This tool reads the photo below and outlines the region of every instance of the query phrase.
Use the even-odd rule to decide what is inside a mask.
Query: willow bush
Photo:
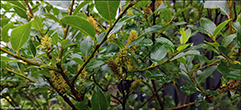
[[[58,109],[103,110],[122,109],[124,110],[149,109],[153,110],[158,109],[183,109],[181,108],[194,109],[197,107],[203,109],[240,109],[241,73],[241,61],[240,57],[241,37],[241,9],[240,2],[231,0],[221,1],[176,0],[128,1],[116,0],[108,1],[90,0],[84,1],[77,0],[67,1],[42,1],[27,0],[23,1],[1,1],[1,83],[0,85],[1,109]],[[223,75],[219,82],[213,89],[205,89],[206,78],[213,77],[212,72],[217,70]],[[172,98],[172,96],[165,93],[165,85],[169,85],[174,86],[180,101],[176,104]],[[189,96],[197,92],[199,93],[194,102],[185,101],[183,103],[180,98],[180,91]],[[204,42],[197,45],[190,41],[191,37],[196,35],[198,33],[204,38]],[[182,79],[183,83],[178,84],[178,79]],[[208,52],[212,57],[207,57]],[[143,101],[138,97],[144,97]]]

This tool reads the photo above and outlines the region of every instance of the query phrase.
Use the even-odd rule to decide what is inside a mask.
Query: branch
[[[137,3],[138,2],[132,3],[131,4],[131,0],[129,3],[122,13],[120,13],[120,14],[114,23],[109,29],[100,43],[97,43],[94,50],[91,54],[89,58],[86,60],[77,73],[74,77],[72,81],[72,84],[74,84],[77,78],[81,72],[88,63],[94,56],[94,55],[99,48],[107,39],[107,37],[110,32],[113,28],[123,15],[128,9],[129,8]]]
[[[8,71],[23,77],[27,79],[31,82],[32,82],[36,83],[37,82],[33,80],[24,75],[25,74],[18,73],[6,67],[5,69]]]
[[[0,51],[1,51],[10,55],[14,57],[15,58],[22,60],[28,63],[29,64],[39,66],[39,67],[42,66],[42,65],[36,62],[36,63],[31,61],[27,59],[17,55],[9,51],[4,49],[5,48],[0,47]],[[49,70],[53,70],[57,72],[60,72],[58,69],[49,67],[48,66],[44,66],[46,67],[42,67]]]
[[[78,101],[81,101],[81,99],[78,94],[79,94],[75,89],[73,85],[72,85],[70,81],[66,75],[63,69],[64,68],[62,68],[60,63],[57,63],[56,65],[61,72],[60,73],[66,82],[69,86],[71,90],[71,91],[75,97]]]
[[[172,61],[171,58],[172,58],[178,54],[180,52],[178,52],[174,54],[169,58],[165,61],[161,62],[160,62],[156,65],[152,65],[143,69],[131,71],[134,72],[139,72],[148,70],[161,65],[170,61]]]
[[[78,110],[78,108],[70,101],[68,97],[62,94],[53,84],[50,80],[50,79],[45,76],[44,76],[47,80],[49,84],[53,87],[64,100],[71,106],[73,110]]]
[[[160,97],[156,88],[155,80],[151,80],[153,87],[155,92],[154,92],[159,103],[161,107],[161,110],[164,110],[164,104],[162,102]]]
[[[182,109],[191,105],[195,104],[195,102],[190,102],[192,103],[184,104],[183,105],[178,107],[172,108],[172,110],[177,110]]]

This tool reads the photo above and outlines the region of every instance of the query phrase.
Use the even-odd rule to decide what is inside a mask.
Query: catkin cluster
[[[41,47],[47,51],[51,51],[49,49],[51,46],[51,38],[46,35],[44,35],[46,36],[41,39]]]
[[[53,82],[53,83],[57,88],[58,89],[61,91],[59,92],[64,91],[66,90],[66,83],[62,76],[58,73],[54,71],[50,71],[50,75],[51,79]]]
[[[114,38],[115,40],[116,36],[117,35],[113,34],[107,37],[109,38],[107,39],[108,43],[114,43],[113,38]]]
[[[96,33],[100,33],[101,31],[97,26],[96,22],[92,16],[88,16],[90,17],[87,17],[87,21],[88,21],[92,24],[95,29]]]
[[[137,34],[136,30],[131,30],[130,32],[130,36],[128,38],[127,45],[128,45],[135,40],[139,38],[137,35]],[[130,52],[133,54],[131,55],[135,55],[135,52],[136,46],[134,45],[130,47]]]
[[[123,73],[122,74],[119,70],[119,65],[117,64],[116,63],[113,59],[108,59],[108,65],[111,70],[115,76],[119,79],[123,78],[122,77]]]
[[[131,86],[131,90],[134,91],[136,91],[138,89],[141,84],[142,83],[140,79],[139,79],[135,81],[134,82]]]

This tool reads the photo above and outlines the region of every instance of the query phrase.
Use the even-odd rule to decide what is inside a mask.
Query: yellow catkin
[[[108,65],[111,70],[115,76],[119,79],[123,78],[122,77],[122,73],[121,75],[119,68],[119,65],[117,64],[116,63],[113,59],[108,59]]]
[[[51,47],[51,38],[46,35],[41,39],[41,47],[47,51],[49,50],[47,49]]]
[[[66,90],[66,83],[62,76],[58,73],[57,73],[54,71],[50,71],[50,75],[51,79],[53,82],[53,83],[57,88],[58,89],[61,91],[59,92],[64,91]]]
[[[115,40],[116,36],[117,35],[113,34],[109,36],[108,37],[107,41],[110,43],[114,43],[113,38],[114,38]]]
[[[127,50],[125,49],[121,49],[121,53],[119,55],[118,54],[116,59],[117,63],[118,64],[123,67],[125,67],[129,62],[128,63]]]
[[[128,10],[127,13],[129,15],[134,15],[132,11],[130,10]]]
[[[163,5],[163,0],[157,0],[155,3],[155,11],[162,3]]]
[[[131,86],[131,90],[136,91],[141,84],[142,83],[140,79],[139,79],[135,81],[134,82]]]
[[[87,74],[87,72],[83,70],[82,70],[79,76],[77,77],[84,79],[86,78]]]
[[[90,17],[87,17],[87,21],[88,21],[92,24],[95,29],[96,33],[100,33],[101,32],[99,28],[97,27],[96,22],[92,16],[88,16]]]

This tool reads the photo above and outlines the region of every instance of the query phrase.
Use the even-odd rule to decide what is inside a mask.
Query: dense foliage
[[[241,48],[241,5],[239,1],[230,0],[215,2],[211,1],[185,0],[178,1],[174,0],[130,1],[120,1],[116,0],[108,1],[90,0],[84,1],[77,0],[58,2],[24,0],[26,1],[1,1],[1,81],[0,88],[1,108],[5,109],[16,108],[26,109],[26,108],[43,110],[60,108],[65,109],[97,110],[116,109],[130,110],[139,109],[180,109],[188,107],[190,109],[197,107],[204,109],[240,109],[241,73],[241,60],[240,56]],[[216,69],[223,75],[219,82],[214,88],[210,89],[205,88],[206,79],[211,76]],[[180,101],[176,104],[170,95],[166,95],[165,90],[166,85],[174,86]],[[185,93],[187,97],[197,92],[200,93],[193,102],[186,101],[182,102],[180,98],[180,92]],[[198,33],[205,39],[204,43],[196,45],[189,40]],[[179,85],[178,81],[180,78],[184,82]],[[141,100],[139,97],[145,97]]]

